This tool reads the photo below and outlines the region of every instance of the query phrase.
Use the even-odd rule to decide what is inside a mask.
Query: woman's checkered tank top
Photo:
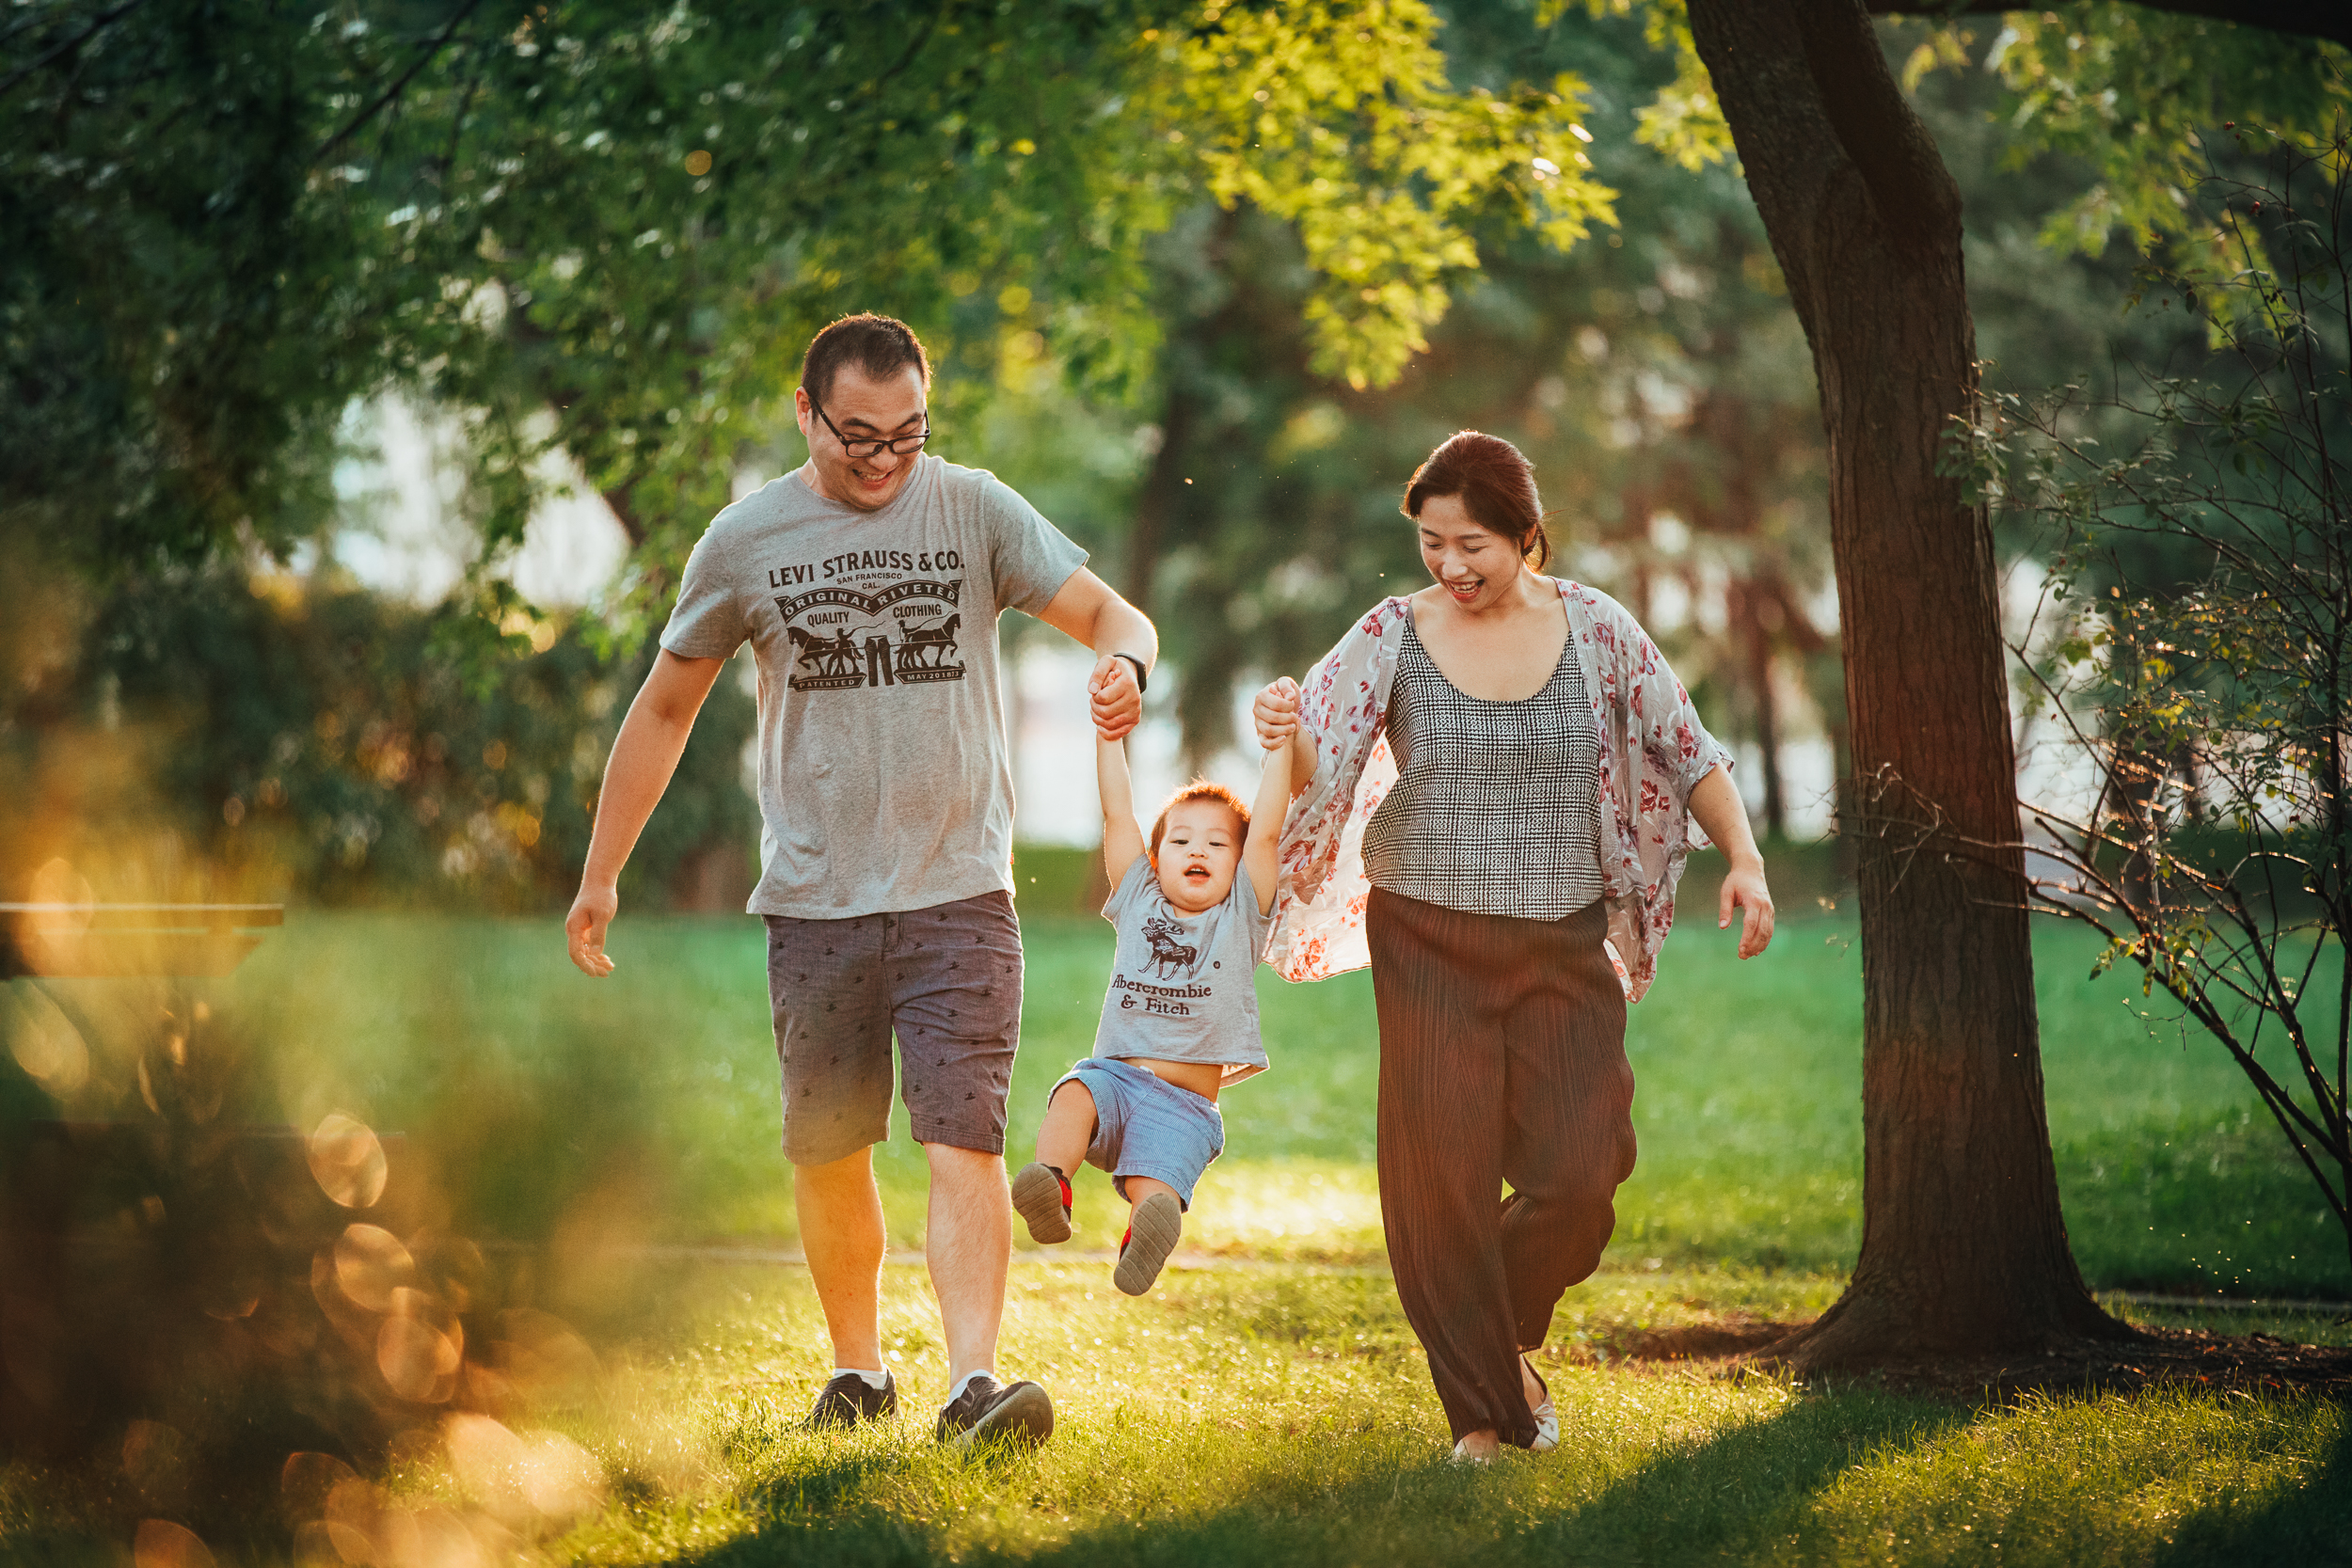
[[[1523,702],[1486,701],[1463,694],[1440,672],[1407,621],[1385,720],[1385,733],[1400,774],[1365,830],[1362,859],[1372,885],[1430,904],[1466,911],[1551,921],[1575,912],[1602,896],[1597,813],[1598,733],[1571,642],[1542,689]]]

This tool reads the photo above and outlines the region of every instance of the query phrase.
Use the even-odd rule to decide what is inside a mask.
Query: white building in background
[[[335,478],[348,518],[334,541],[333,558],[369,589],[423,606],[438,604],[460,581],[480,552],[480,540],[462,512],[463,475],[458,431],[452,420],[389,395],[354,406],[345,423],[351,446],[373,454],[345,460]],[[613,579],[628,550],[628,535],[573,459],[559,451],[543,458],[536,474],[549,493],[534,509],[522,545],[506,560],[506,575],[525,599],[545,609],[572,609],[593,604]]]

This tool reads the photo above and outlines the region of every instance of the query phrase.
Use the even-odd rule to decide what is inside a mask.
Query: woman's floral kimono
[[[1682,686],[1632,616],[1606,594],[1560,580],[1571,639],[1603,743],[1599,751],[1599,837],[1605,895],[1611,903],[1610,942],[1629,999],[1639,1001],[1654,978],[1656,957],[1672,925],[1674,891],[1688,855],[1688,795],[1713,767],[1731,767],[1729,752],[1704,729]],[[1286,821],[1280,845],[1280,875],[1266,960],[1287,980],[1313,980],[1369,964],[1363,919],[1370,887],[1361,860],[1361,839],[1371,817],[1398,776],[1383,727],[1409,603],[1396,596],[1377,605],[1310,673],[1304,684],[1301,723],[1318,747],[1314,776]]]

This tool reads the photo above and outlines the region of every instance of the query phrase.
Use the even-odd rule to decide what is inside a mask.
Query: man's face
[[[894,375],[876,380],[853,364],[839,368],[823,401],[822,412],[850,441],[882,440],[915,435],[924,428],[927,397],[920,371],[912,364]],[[807,441],[820,493],[861,513],[878,511],[895,499],[920,453],[897,454],[885,450],[852,459],[818,414],[804,388],[795,393],[798,423]]]

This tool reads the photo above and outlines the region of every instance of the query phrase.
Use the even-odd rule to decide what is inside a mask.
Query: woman
[[[1293,981],[1371,964],[1379,1022],[1378,1170],[1387,1240],[1404,1309],[1423,1346],[1462,1460],[1490,1460],[1502,1443],[1549,1449],[1559,1431],[1549,1391],[1521,1353],[1541,1346],[1561,1294],[1593,1272],[1613,1227],[1613,1193],[1635,1164],[1624,1007],[1648,989],[1686,853],[1689,816],[1729,856],[1718,926],[1742,909],[1741,958],[1763,951],[1772,929],[1772,901],[1724,749],[1709,736],[1653,643],[1623,608],[1593,589],[1538,575],[1549,554],[1532,467],[1508,441],[1469,431],[1446,440],[1415,474],[1404,500],[1435,585],[1376,606],[1296,688],[1281,680],[1259,695],[1254,712],[1264,745],[1291,744],[1294,789],[1306,789],[1286,826],[1269,963]]]

